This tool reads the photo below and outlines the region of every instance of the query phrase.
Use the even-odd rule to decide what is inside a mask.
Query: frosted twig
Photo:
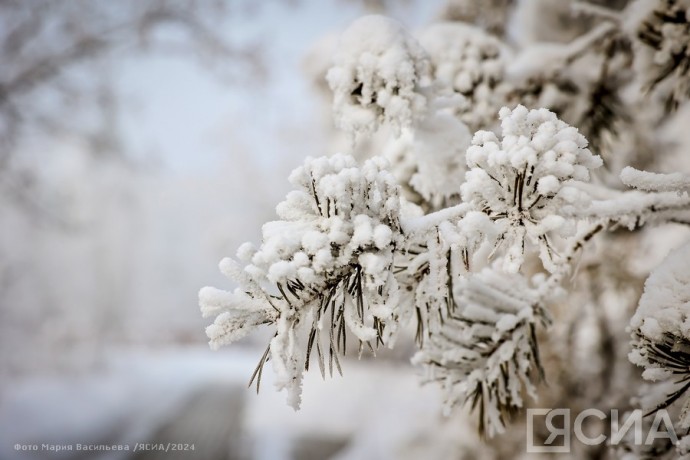
[[[620,177],[623,183],[629,186],[640,190],[660,192],[685,191],[690,191],[690,174],[678,173],[662,174],[638,170],[632,167],[626,167],[620,172]]]
[[[594,236],[606,227],[602,222],[596,222],[581,230],[573,240],[572,244],[567,248],[563,255],[563,261],[559,264],[558,268],[539,288],[539,296],[543,299],[556,288],[571,271],[572,267],[572,262],[578,252],[583,249],[586,243],[591,240]]]
[[[565,49],[565,55],[563,56],[563,60],[566,65],[574,61],[588,51],[596,43],[607,37],[616,31],[617,27],[610,23],[602,23],[587,33],[572,41]]]
[[[590,207],[563,212],[569,216],[584,219],[606,220],[610,225],[621,225],[633,229],[645,224],[653,222],[659,223],[666,222],[685,222],[690,215],[690,196],[686,195],[682,196],[672,192],[648,193],[632,191],[622,193],[617,197],[606,200],[593,200]]]
[[[401,219],[401,225],[403,233],[409,236],[423,234],[434,229],[439,226],[442,222],[456,220],[460,219],[473,209],[471,205],[467,203],[462,203],[455,206],[447,208],[419,217],[407,219]]]
[[[611,21],[619,25],[622,21],[622,17],[619,12],[604,6],[594,4],[581,1],[576,1],[571,6],[571,11],[576,14],[587,15]]]

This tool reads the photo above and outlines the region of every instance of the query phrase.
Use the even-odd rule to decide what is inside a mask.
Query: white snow
[[[628,166],[621,171],[620,176],[623,183],[627,185],[641,190],[650,191],[669,191],[686,192],[690,191],[690,174],[680,173],[680,172],[665,174],[654,173],[645,171],[641,171]]]
[[[372,133],[385,120],[398,130],[409,125],[426,111],[426,97],[418,88],[430,84],[430,64],[424,50],[399,22],[376,14],[357,19],[342,35],[334,60],[334,65],[326,75],[334,96],[333,108],[336,124],[342,129],[356,136]]]

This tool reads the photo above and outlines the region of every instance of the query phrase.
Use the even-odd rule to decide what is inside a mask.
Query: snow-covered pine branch
[[[690,98],[690,29],[690,2],[686,0],[636,0],[629,5],[627,13],[628,19],[626,26],[637,48],[636,64],[646,89],[653,90],[666,86],[663,90],[667,109],[676,110],[680,103]]]
[[[520,105],[511,111],[507,108],[500,109],[502,136],[501,140],[492,132],[480,131],[475,134],[472,145],[467,152],[468,171],[466,181],[461,188],[464,201],[472,204],[475,210],[486,213],[498,229],[500,244],[505,246],[504,270],[516,274],[523,262],[527,243],[539,246],[541,259],[548,271],[553,269],[555,254],[549,239],[549,233],[567,237],[574,231],[573,222],[568,219],[568,212],[586,208],[590,197],[571,185],[573,181],[589,181],[590,171],[602,164],[601,158],[587,150],[587,141],[577,130],[561,121],[551,112],[545,109],[531,111]]]
[[[567,215],[581,219],[592,219],[607,222],[609,227],[623,227],[632,230],[647,224],[663,223],[672,222],[686,224],[690,224],[690,197],[673,192],[648,193],[637,191],[628,191],[619,194],[613,198],[601,200],[592,200],[588,207],[577,210],[568,210]]]
[[[465,152],[471,141],[471,133],[465,124],[456,117],[454,110],[462,96],[456,98],[437,94],[430,98],[428,112],[415,123],[402,131],[400,136],[390,140],[383,152],[384,156],[390,160],[392,172],[400,183],[405,185],[413,192],[413,196],[406,196],[412,201],[428,210],[437,210],[456,204],[460,201],[459,188],[463,180],[466,169]]]
[[[633,335],[633,348],[628,357],[632,363],[644,368],[643,378],[653,382],[665,382],[665,385],[657,385],[658,391],[644,398],[651,406],[646,409],[654,411],[666,408],[677,402],[683,402],[678,426],[687,432],[690,427],[690,399],[687,394],[690,389],[690,272],[687,268],[687,261],[690,256],[690,244],[686,244],[667,258],[650,276],[645,283],[644,293],[640,299],[638,308],[630,322]]]
[[[290,181],[296,187],[277,208],[280,220],[264,224],[262,245],[257,249],[246,243],[238,251],[238,258],[247,265],[241,268],[226,260],[220,265],[224,273],[241,286],[233,293],[205,287],[199,294],[203,313],[219,315],[207,331],[214,348],[241,338],[258,325],[268,323],[275,324],[276,332],[255,373],[258,378],[265,362],[271,360],[276,371],[278,387],[287,389],[289,404],[299,408],[302,373],[309,368],[312,351],[316,353],[321,373],[325,373],[325,355],[332,375],[334,365],[340,370],[337,353],[345,353],[348,331],[364,346],[374,347],[384,343],[395,331],[395,307],[399,288],[392,272],[394,251],[402,242],[399,188],[382,168],[385,162],[378,157],[357,168],[351,156],[336,155],[307,161],[292,173]]]
[[[496,121],[496,114],[501,107],[507,104],[511,85],[505,81],[505,67],[510,53],[507,47],[497,38],[471,25],[458,22],[435,23],[424,29],[419,35],[419,42],[429,54],[432,66],[433,77],[440,83],[463,97],[462,102],[455,110],[459,119],[465,123],[473,131],[480,129],[492,129]]]
[[[428,379],[440,383],[446,395],[445,403],[447,412],[454,406],[468,404],[479,413],[479,431],[490,436],[503,432],[508,421],[524,405],[523,396],[525,392],[536,399],[536,383],[544,377],[540,361],[536,333],[537,324],[547,324],[549,320],[537,290],[532,288],[522,275],[505,273],[499,268],[486,268],[480,272],[463,277],[457,286],[459,309],[443,321],[440,331],[432,335],[430,342],[413,358],[413,362],[423,365],[428,369]]]
[[[380,133],[369,158],[360,167],[351,156],[343,155],[308,160],[290,176],[295,189],[277,208],[279,220],[265,224],[260,248],[243,245],[238,252],[242,266],[226,258],[220,269],[240,286],[231,292],[206,287],[199,293],[203,315],[217,318],[207,330],[213,348],[236,341],[262,325],[275,326],[275,333],[252,378],[259,383],[264,363],[272,361],[279,389],[287,389],[289,404],[299,407],[302,377],[315,354],[322,375],[341,369],[339,354],[345,354],[347,337],[355,337],[361,348],[395,344],[412,325],[419,351],[413,360],[428,369],[428,379],[442,384],[448,408],[465,405],[477,410],[479,431],[491,435],[505,431],[510,417],[525,406],[524,395],[535,398],[543,373],[536,328],[564,319],[552,314],[553,300],[564,289],[579,290],[566,281],[586,245],[605,231],[667,223],[690,224],[690,203],[688,174],[659,175],[626,167],[620,175],[623,183],[639,190],[621,191],[618,176],[626,156],[650,132],[621,132],[646,127],[638,113],[646,100],[630,96],[631,61],[644,62],[638,43],[655,49],[656,57],[647,69],[659,84],[673,81],[670,96],[676,103],[687,98],[688,60],[681,42],[687,31],[686,0],[650,0],[643,9],[635,1],[622,11],[580,5],[580,12],[602,19],[570,43],[526,47],[512,60],[502,40],[466,24],[444,23],[425,28],[417,39],[394,20],[372,15],[356,21],[343,35],[327,78],[332,91],[335,123],[356,142],[360,137]],[[685,249],[651,276],[632,324],[634,339],[632,361],[646,368],[644,378],[672,378],[673,392],[663,394],[668,405],[681,398],[687,404],[686,322],[682,297],[690,284],[680,268]],[[659,122],[669,116],[657,106],[649,119]],[[659,301],[680,301],[679,307],[659,308]],[[690,425],[686,409],[681,426]]]
[[[531,110],[519,106],[515,110],[501,109],[503,136],[501,141],[491,132],[477,132],[474,146],[468,150],[467,182],[461,187],[464,203],[423,216],[403,216],[400,192],[380,157],[371,158],[360,169],[351,157],[340,155],[309,160],[289,178],[296,188],[277,208],[280,220],[264,225],[262,245],[257,249],[245,244],[237,251],[244,268],[226,259],[221,265],[222,271],[241,286],[232,293],[204,287],[199,296],[204,315],[218,315],[207,331],[213,348],[239,339],[261,324],[276,324],[276,332],[254,375],[259,379],[265,362],[271,360],[278,376],[278,387],[287,389],[291,406],[299,407],[301,374],[308,368],[314,350],[323,375],[327,354],[330,372],[340,367],[337,354],[345,351],[347,332],[352,333],[363,347],[391,342],[402,324],[417,322],[419,345],[433,344],[449,325],[466,314],[466,306],[456,307],[470,298],[454,291],[457,286],[475,289],[494,278],[486,271],[475,280],[470,260],[481,245],[490,245],[507,259],[495,276],[519,277],[520,261],[525,255],[525,238],[531,243],[548,245],[546,233],[562,232],[566,219],[554,215],[569,206],[576,210],[588,204],[585,194],[567,185],[572,181],[589,179],[589,169],[599,166],[600,160],[586,149],[585,139],[546,110]],[[511,310],[515,301],[510,295],[494,296],[487,308],[511,312],[533,328],[536,318],[546,318],[538,299],[529,302],[532,313]],[[524,350],[537,350],[533,335],[522,328],[505,330],[531,342],[519,346]],[[488,403],[504,407],[521,407],[517,401],[507,403],[504,396],[486,396]],[[552,269],[556,266],[549,256],[544,265]],[[529,367],[519,367],[524,381]],[[498,429],[493,414],[490,433]],[[498,358],[492,358],[495,349],[484,356],[492,362]]]
[[[425,88],[431,84],[429,59],[425,51],[400,23],[386,17],[373,15],[358,19],[341,36],[339,47],[334,59],[334,66],[329,70],[327,78],[333,93],[333,111],[336,125],[356,137],[372,133],[383,123],[389,124],[397,132],[409,126],[426,112],[428,103]]]

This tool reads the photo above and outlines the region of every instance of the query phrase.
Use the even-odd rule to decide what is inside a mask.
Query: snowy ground
[[[169,442],[196,443],[193,458],[242,458],[273,459],[334,457],[340,459],[376,459],[399,458],[397,451],[405,440],[439,417],[440,400],[434,387],[419,388],[418,377],[407,367],[397,368],[383,362],[344,362],[344,376],[322,382],[319,373],[310,373],[306,379],[302,411],[296,412],[286,406],[283,394],[274,391],[270,369],[265,373],[260,396],[246,388],[246,382],[260,354],[257,350],[233,350],[215,353],[201,348],[160,351],[122,351],[114,354],[100,373],[80,377],[38,378],[14,383],[6,390],[0,405],[0,459],[133,458],[186,458],[190,456],[149,452],[147,456],[137,456],[130,452],[57,452],[42,450],[42,444],[67,445],[98,443],[133,445],[138,442]],[[17,444],[38,444],[38,452],[17,452],[13,446]]]

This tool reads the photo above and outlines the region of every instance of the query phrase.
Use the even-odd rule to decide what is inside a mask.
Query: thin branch
[[[434,212],[420,217],[405,219],[401,220],[401,226],[403,233],[409,236],[414,235],[422,235],[433,230],[440,224],[445,221],[455,221],[460,219],[466,215],[473,207],[465,202],[457,205]]]

